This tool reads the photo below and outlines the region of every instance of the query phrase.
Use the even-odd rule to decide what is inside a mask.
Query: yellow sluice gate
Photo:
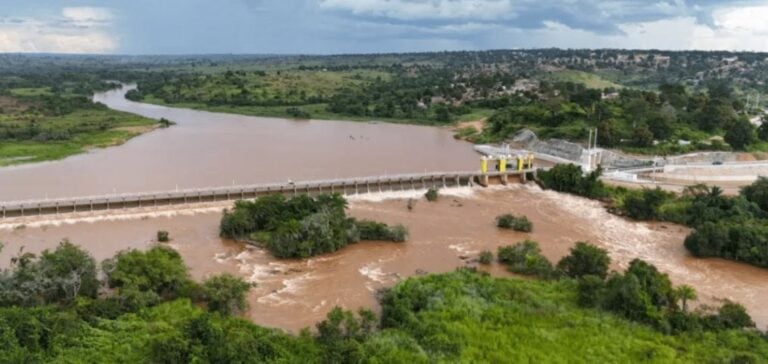
[[[504,173],[506,172],[507,166],[507,161],[506,157],[501,157],[499,160],[498,168],[499,172]]]
[[[482,158],[481,156],[481,173],[483,174],[487,174],[488,170],[488,157],[487,159],[484,155]]]

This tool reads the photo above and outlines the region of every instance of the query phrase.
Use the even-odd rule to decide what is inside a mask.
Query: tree
[[[557,266],[565,275],[576,278],[590,275],[599,277],[603,279],[607,276],[610,263],[610,258],[606,250],[585,242],[578,242],[571,249],[569,255],[560,260]]]
[[[508,265],[508,269],[514,273],[538,276],[544,278],[551,278],[555,273],[551,263],[541,253],[538,243],[531,240],[526,240],[512,246],[504,246],[498,248],[497,257],[500,263]]]
[[[54,251],[45,250],[41,255],[39,263],[39,270],[53,288],[47,291],[47,302],[71,302],[79,296],[95,298],[98,292],[99,284],[95,260],[85,251],[65,239]]]
[[[675,290],[675,294],[682,302],[682,307],[684,312],[687,312],[687,304],[689,300],[693,300],[697,299],[697,295],[695,289],[688,285],[680,285]]]
[[[740,192],[741,195],[745,197],[748,201],[752,202],[758,205],[763,211],[768,212],[768,178],[761,176],[758,180],[752,183],[751,185],[743,187]]]
[[[731,123],[736,120],[736,115],[731,105],[728,103],[721,100],[712,100],[706,104],[702,110],[695,115],[695,122],[700,129],[710,132],[713,132]]]
[[[757,137],[762,141],[768,141],[768,117],[764,116],[763,115],[760,126],[757,129]]]
[[[179,253],[169,247],[157,246],[145,252],[137,250],[125,251],[117,254],[114,259],[103,262],[103,268],[107,276],[110,287],[123,289],[127,287],[134,287],[140,291],[151,291],[163,297],[173,297],[182,293],[191,283],[184,263]]]
[[[724,139],[731,147],[737,150],[742,150],[747,146],[753,143],[756,138],[754,126],[746,118],[740,118],[732,123],[725,134]]]
[[[632,138],[632,142],[635,147],[644,148],[653,146],[654,134],[646,127],[639,127],[634,129]]]
[[[623,207],[624,210],[629,217],[639,220],[645,220],[656,219],[658,216],[658,209],[666,200],[672,197],[672,194],[658,187],[654,189],[644,189],[638,193],[632,193],[625,197]]]
[[[338,307],[334,307],[327,315],[326,319],[316,325],[318,333],[317,340],[319,344],[323,346],[324,350],[325,362],[332,363],[353,363],[362,362],[364,358],[361,345],[373,332],[376,327],[377,318],[372,311],[364,309],[359,310],[357,318],[353,312],[344,310]]]
[[[229,315],[242,312],[247,308],[246,296],[252,285],[239,278],[226,273],[209,278],[202,284],[202,293],[210,311],[217,312],[225,315]]]
[[[620,141],[620,136],[617,129],[616,122],[612,119],[606,119],[598,124],[598,142],[600,146],[605,147],[612,147],[617,146]]]
[[[728,329],[755,327],[755,323],[749,315],[743,305],[729,301],[727,301],[718,309],[718,313],[715,319],[719,327]]]
[[[655,139],[663,140],[669,138],[673,131],[673,126],[675,121],[666,115],[659,113],[650,118],[648,121],[648,128],[652,133]]]

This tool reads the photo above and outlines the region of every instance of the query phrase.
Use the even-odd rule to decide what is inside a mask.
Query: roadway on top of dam
[[[133,208],[148,208],[165,206],[195,204],[255,198],[271,194],[296,195],[303,194],[316,195],[326,193],[338,193],[344,195],[366,194],[379,192],[425,190],[431,188],[471,187],[481,185],[497,184],[520,181],[525,182],[527,173],[536,173],[533,169],[505,172],[491,172],[483,174],[476,172],[448,172],[355,178],[343,179],[236,186],[228,186],[214,188],[113,195],[94,196],[5,202],[0,201],[0,218],[35,216],[53,214],[87,212],[103,212],[113,210]]]

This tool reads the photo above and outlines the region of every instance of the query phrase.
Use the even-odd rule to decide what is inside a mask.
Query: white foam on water
[[[461,255],[470,255],[478,252],[479,251],[470,249],[471,244],[473,243],[460,243],[458,244],[452,244],[448,246],[449,248],[457,252]]]
[[[388,200],[401,200],[422,198],[427,191],[427,189],[418,189],[416,190],[393,191],[379,192],[374,192],[366,194],[352,195],[347,197],[347,200],[351,202],[380,202]],[[439,194],[445,196],[449,196],[461,198],[471,198],[477,189],[476,187],[451,187],[439,189]]]
[[[290,296],[296,296],[306,287],[308,283],[317,279],[318,277],[312,272],[307,272],[296,277],[285,279],[281,281],[283,287],[257,299],[257,302],[265,304],[273,304],[277,305],[292,304],[300,303],[293,299],[284,297],[287,295]]]
[[[322,300],[319,304],[312,308],[313,313],[314,312],[318,312],[321,309],[327,304],[327,300]]]
[[[140,208],[132,208],[124,210],[114,210],[87,212],[67,213],[56,215],[48,215],[8,218],[0,223],[0,230],[13,230],[27,227],[34,228],[56,227],[81,223],[90,223],[139,220],[164,217],[168,218],[180,216],[189,216],[208,213],[216,213],[233,206],[234,201],[221,201],[196,204]],[[396,199],[415,199],[422,198],[427,191],[426,189],[413,190],[376,192],[345,196],[349,202],[379,202]],[[504,186],[500,185],[483,188],[478,186],[470,187],[453,187],[443,188],[439,190],[440,195],[467,199],[474,198],[476,191],[494,191],[519,188],[517,183]]]
[[[92,223],[121,221],[140,220],[152,218],[186,216],[191,216],[196,214],[220,212],[224,208],[230,206],[230,204],[223,204],[216,206],[192,206],[185,208],[180,205],[178,209],[158,210],[149,211],[136,209],[122,210],[114,210],[97,212],[79,213],[73,213],[58,215],[50,215],[10,219],[6,222],[0,223],[0,230],[12,230],[26,227],[33,228],[39,228],[56,227],[81,223]]]
[[[563,210],[588,222],[579,228],[598,236],[602,244],[613,254],[619,254],[629,259],[640,258],[658,266],[668,272],[688,276],[701,276],[701,273],[679,264],[669,264],[676,262],[667,258],[665,249],[661,248],[660,241],[666,240],[673,232],[653,229],[651,223],[631,221],[623,217],[608,212],[601,202],[581,197],[533,187],[523,186],[527,191],[536,197],[556,205]],[[617,260],[621,268],[627,268],[628,261]]]
[[[376,262],[371,262],[358,269],[358,272],[369,279],[375,282],[382,283],[386,283],[388,274],[383,271],[380,263]]]

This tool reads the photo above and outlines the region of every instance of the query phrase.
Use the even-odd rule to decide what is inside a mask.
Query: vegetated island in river
[[[517,271],[542,277],[528,280],[497,278],[466,268],[449,273],[408,278],[381,294],[381,317],[369,310],[349,311],[334,307],[323,321],[297,335],[259,326],[236,316],[247,308],[246,296],[251,284],[228,274],[213,276],[200,283],[191,280],[180,254],[161,244],[146,251],[124,251],[98,265],[88,253],[66,241],[54,250],[45,250],[39,257],[25,252],[14,258],[12,268],[0,271],[0,362],[201,363],[260,362],[267,363],[365,363],[500,362],[646,362],[685,363],[694,362],[759,363],[768,358],[768,342],[740,305],[728,302],[720,307],[694,311],[686,305],[696,297],[691,287],[672,287],[668,277],[643,261],[634,260],[625,273],[608,273],[609,258],[603,249],[580,243],[555,267],[539,254],[534,242],[499,249],[499,262]]]
[[[258,198],[254,201],[242,200],[236,202],[232,210],[225,210],[220,225],[220,236],[228,238],[242,240],[265,247],[277,258],[304,258],[336,251],[351,243],[356,243],[361,240],[403,242],[407,239],[408,233],[407,229],[401,225],[391,227],[383,223],[365,220],[358,220],[346,216],[347,201],[340,194],[323,194],[313,198],[306,195],[299,195],[288,199],[282,195],[276,194]]]

